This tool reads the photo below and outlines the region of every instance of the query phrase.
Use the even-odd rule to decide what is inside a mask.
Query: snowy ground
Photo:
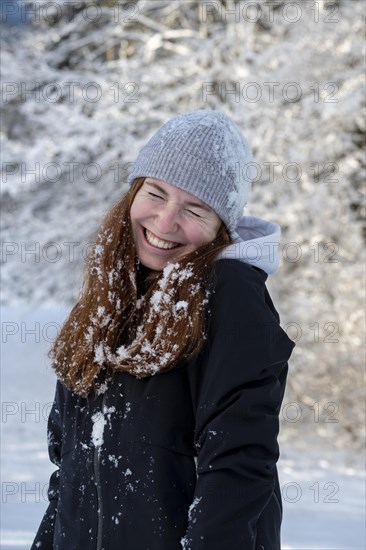
[[[47,505],[47,488],[49,476],[55,467],[48,460],[46,441],[46,420],[53,398],[55,378],[49,367],[46,353],[55,332],[68,311],[56,307],[36,310],[31,305],[1,309],[2,343],[1,398],[2,402],[1,433],[2,442],[1,449],[2,471],[1,486],[1,549],[24,549],[29,547]],[[366,549],[365,532],[365,491],[363,457],[356,457],[352,451],[333,451],[316,447],[309,440],[307,450],[296,451],[287,444],[282,447],[282,456],[279,468],[284,507],[283,538],[283,549],[325,549],[362,550]]]

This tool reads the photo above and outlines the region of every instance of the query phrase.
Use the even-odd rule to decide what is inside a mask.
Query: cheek
[[[193,227],[187,236],[188,236],[190,243],[196,246],[199,246],[206,243],[210,242],[214,239],[216,235],[215,231],[211,228],[203,227]]]
[[[138,211],[137,204],[136,198],[135,198],[130,208],[130,216],[131,222],[133,222],[137,215],[137,209]]]
[[[146,207],[146,203],[143,201],[138,200],[136,197],[132,204],[130,210],[130,214],[131,222],[137,221],[146,216],[148,212],[148,208]]]

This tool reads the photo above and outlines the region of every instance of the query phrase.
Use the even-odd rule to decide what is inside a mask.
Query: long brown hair
[[[145,294],[140,295],[142,288],[138,276],[140,263],[137,257],[129,215],[132,203],[137,192],[144,182],[144,177],[134,181],[129,190],[105,215],[85,262],[83,286],[79,298],[62,327],[48,354],[59,379],[70,389],[83,397],[87,397],[92,391],[97,395],[103,391],[115,371],[126,371],[140,378],[166,371],[199,353],[206,338],[206,305],[210,297],[214,259],[221,250],[233,242],[223,222],[215,239],[178,260],[167,264],[163,271],[150,271],[143,282]]]

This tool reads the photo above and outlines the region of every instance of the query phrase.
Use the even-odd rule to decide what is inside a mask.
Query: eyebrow
[[[207,206],[206,205],[187,201],[189,202],[184,202],[185,205],[203,209],[204,210],[209,213],[211,213],[211,209]],[[156,183],[145,180],[145,183],[153,187],[167,197],[167,193],[157,184]]]

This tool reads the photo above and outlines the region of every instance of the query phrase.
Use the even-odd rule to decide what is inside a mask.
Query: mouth
[[[155,249],[162,250],[171,250],[179,248],[184,245],[181,243],[177,243],[160,239],[153,233],[146,228],[142,226],[143,236],[144,234],[144,239],[147,244]]]

